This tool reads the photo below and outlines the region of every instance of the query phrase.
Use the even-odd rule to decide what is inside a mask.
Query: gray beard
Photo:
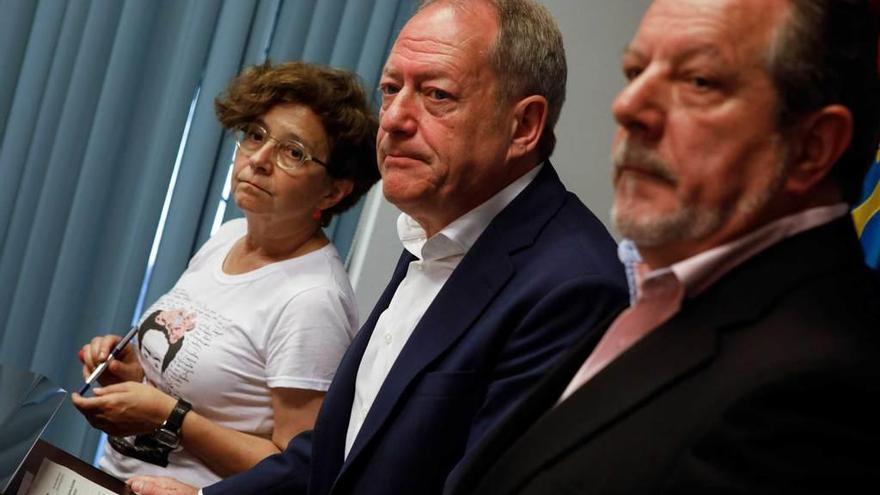
[[[717,230],[722,222],[722,215],[718,209],[706,210],[701,210],[691,206],[680,209],[668,215],[647,217],[623,216],[615,205],[611,211],[612,220],[616,230],[624,237],[630,239],[639,247],[656,247],[671,243],[702,238]]]
[[[787,165],[784,160],[778,165],[774,178],[767,188],[760,193],[740,199],[734,207],[726,209],[718,208],[708,209],[687,205],[669,214],[644,216],[627,215],[622,212],[629,208],[618,208],[617,199],[611,209],[611,216],[614,227],[622,236],[631,240],[639,247],[656,247],[677,242],[697,240],[707,237],[721,228],[726,220],[733,215],[743,215],[750,216],[764,209],[783,187]]]

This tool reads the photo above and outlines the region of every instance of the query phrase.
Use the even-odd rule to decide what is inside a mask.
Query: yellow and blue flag
[[[878,150],[877,158],[865,178],[862,200],[852,213],[865,253],[867,264],[874,268],[880,268],[880,150]]]

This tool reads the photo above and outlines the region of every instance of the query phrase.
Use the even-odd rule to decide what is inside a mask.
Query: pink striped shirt
[[[680,309],[684,299],[694,297],[701,293],[732,269],[769,247],[796,234],[832,221],[846,214],[848,210],[847,204],[841,204],[812,208],[779,219],[733,241],[698,254],[669,266],[650,271],[644,263],[635,263],[635,302],[618,316],[573,378],[560,397],[559,402],[563,401],[599,372],[613,360],[650,332],[674,316]]]

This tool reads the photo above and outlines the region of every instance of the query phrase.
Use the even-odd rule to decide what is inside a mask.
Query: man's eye
[[[714,82],[710,79],[706,77],[700,76],[692,76],[690,79],[690,84],[696,88],[701,90],[710,89],[715,86]]]
[[[384,96],[393,95],[399,92],[399,87],[392,84],[384,83],[379,86],[379,91]]]
[[[623,69],[623,75],[627,81],[632,81],[638,77],[641,74],[642,70],[640,67],[628,67]]]
[[[430,89],[427,94],[431,98],[435,100],[444,100],[451,99],[452,95],[445,91],[438,89]]]

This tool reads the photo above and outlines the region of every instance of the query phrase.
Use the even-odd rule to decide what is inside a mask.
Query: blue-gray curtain
[[[69,390],[82,382],[76,350],[95,334],[124,331],[133,319],[138,300],[147,305],[173,284],[198,246],[209,236],[216,217],[227,218],[241,213],[221,200],[233,147],[214,119],[211,100],[243,66],[263,61],[304,60],[357,70],[368,89],[374,87],[393,37],[414,9],[415,0],[0,0],[0,249],[0,362],[45,374]],[[45,434],[45,438],[75,454],[91,459],[98,436],[68,403]],[[344,257],[357,220],[357,210],[336,220],[329,230]],[[146,293],[140,291],[167,194],[170,202]]]

